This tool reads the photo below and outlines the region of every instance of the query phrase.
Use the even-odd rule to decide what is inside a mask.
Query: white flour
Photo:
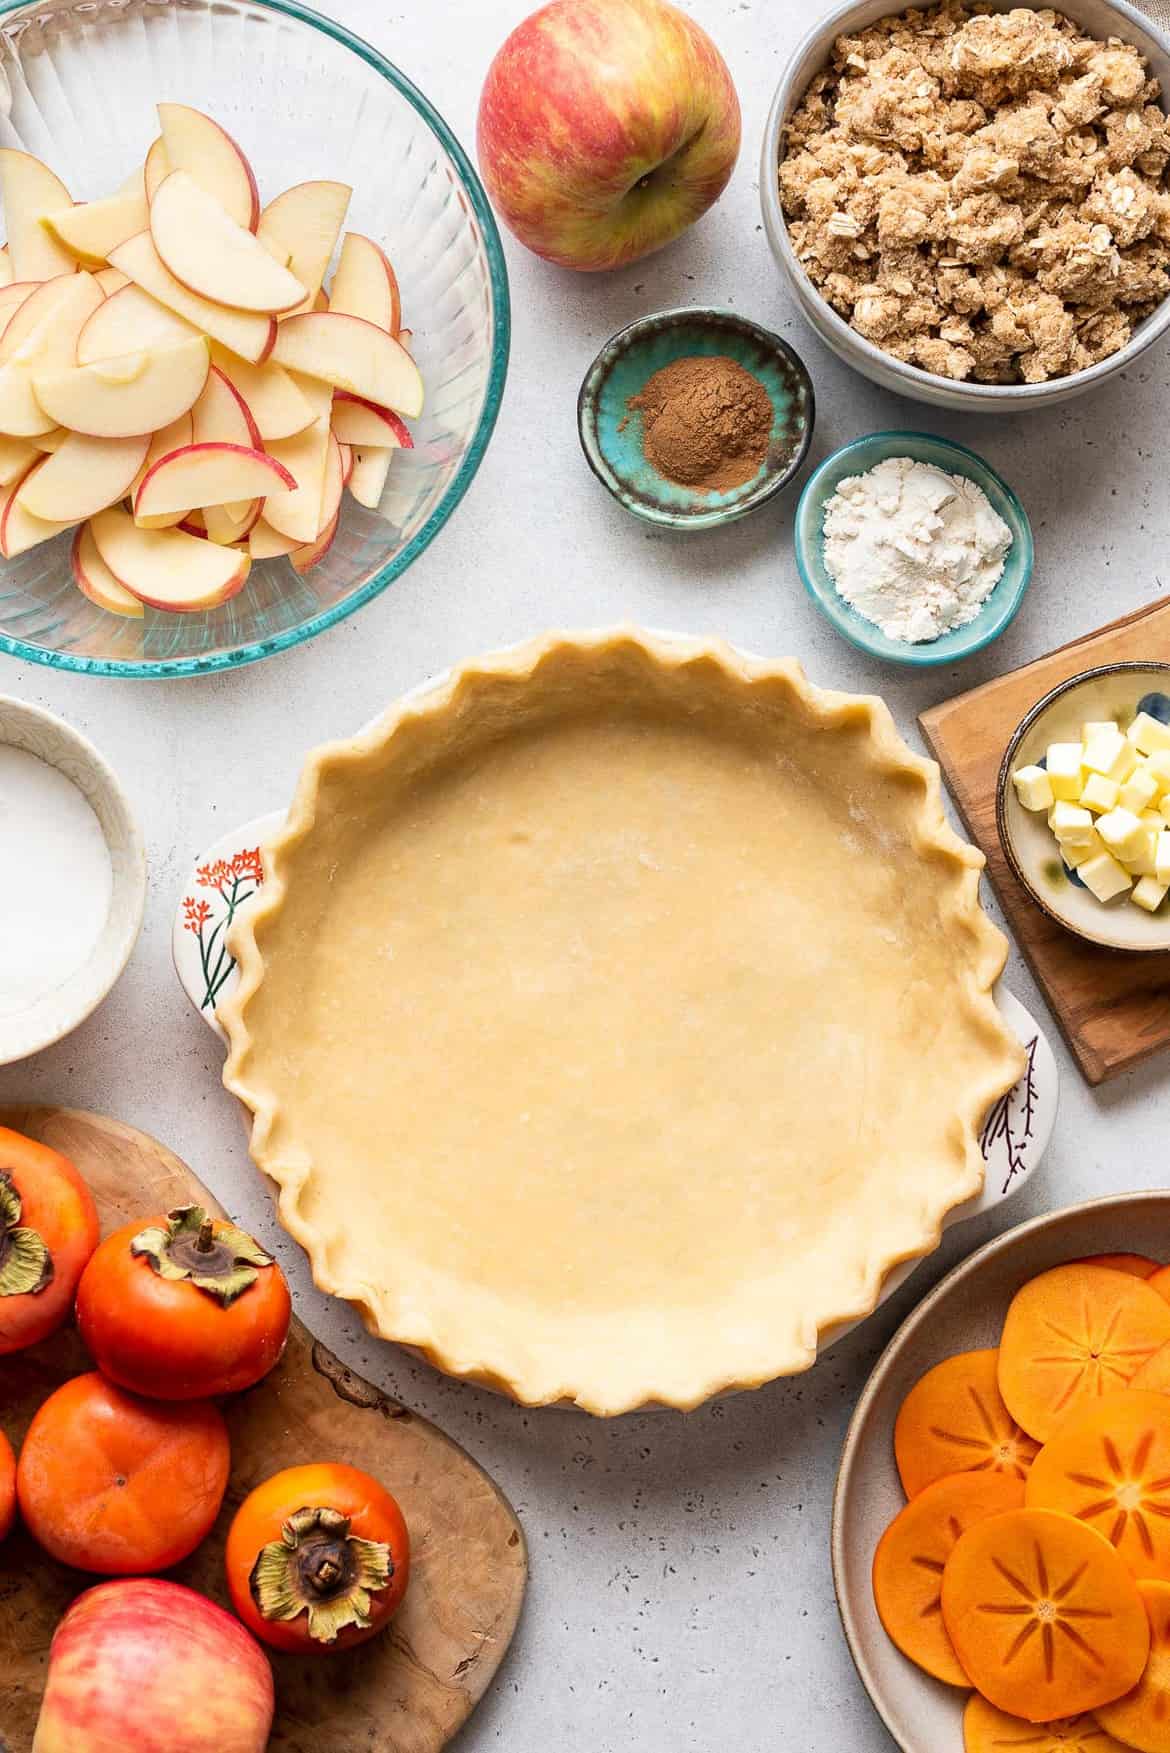
[[[108,849],[98,818],[78,788],[56,768],[25,751],[0,744],[0,1016],[17,1014],[57,988],[88,960],[104,929],[112,895],[113,875]]]
[[[863,474],[843,479],[825,507],[823,560],[839,594],[890,638],[912,643],[927,642],[972,620],[1001,576],[1013,535],[976,483],[907,457],[891,457]]]

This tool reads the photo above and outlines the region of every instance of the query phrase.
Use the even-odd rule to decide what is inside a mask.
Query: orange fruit
[[[964,1353],[950,1357],[927,1372],[906,1397],[899,1412],[894,1431],[895,1456],[904,1490],[909,1498],[940,1477],[963,1471],[1003,1472],[1023,1480],[1039,1445],[1011,1418],[999,1392],[997,1376],[998,1351],[991,1349]]]
[[[1036,1724],[1090,1712],[1130,1691],[1144,1672],[1150,1641],[1149,1623],[1135,1579],[1115,1550],[1105,1540],[1071,1516],[1047,1509],[1016,1509],[976,1522],[957,1540],[944,1569],[941,1594],[943,1620],[959,1662],[978,1691],[1001,1710]]]
[[[1038,1726],[1000,1711],[977,1693],[972,1693],[965,1711],[963,1724],[965,1753],[1132,1753],[1104,1729],[1093,1715],[1084,1714]]]
[[[1037,1456],[1025,1488],[1028,1506],[1064,1511],[1093,1529],[1113,1545],[1135,1576],[1170,1579],[1170,1396],[1130,1389],[1105,1396],[1071,1418]]]
[[[1131,1253],[1107,1253],[1084,1258],[1069,1264],[1093,1265],[1123,1272],[1147,1280],[1160,1270],[1158,1262],[1143,1255]]]
[[[1026,1432],[1043,1443],[1081,1406],[1128,1384],[1139,1368],[1164,1344],[1170,1343],[1170,1304],[1147,1283],[1131,1275],[1090,1264],[1072,1264],[1053,1269],[1027,1282],[1011,1301],[1001,1339],[998,1370],[999,1389],[1009,1413]]]
[[[1110,1705],[1099,1707],[1098,1716],[1103,1726],[1126,1745],[1143,1753],[1170,1753],[1170,1582],[1145,1580],[1138,1585],[1151,1625],[1151,1647],[1146,1669],[1134,1690]]]
[[[1131,1390],[1148,1391],[1170,1394],[1170,1344],[1162,1347],[1149,1358],[1134,1375],[1129,1384]]]
[[[1023,1504],[1023,1483],[1004,1473],[960,1473],[933,1482],[915,1497],[889,1525],[875,1552],[872,1576],[875,1603],[886,1632],[903,1654],[937,1679],[958,1687],[970,1683],[954,1652],[941,1618],[940,1587],[945,1563],[960,1536],[979,1520]]]

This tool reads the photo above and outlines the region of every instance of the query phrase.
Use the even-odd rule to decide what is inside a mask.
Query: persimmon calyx
[[[350,1518],[328,1507],[302,1507],[283,1523],[281,1539],[268,1544],[260,1550],[250,1576],[250,1591],[259,1612],[268,1620],[291,1621],[307,1612],[308,1632],[315,1641],[331,1644],[345,1627],[369,1628],[371,1596],[387,1587],[396,1570],[389,1545],[350,1535]]]
[[[227,1308],[256,1283],[260,1269],[272,1266],[275,1260],[244,1232],[228,1222],[212,1220],[201,1206],[193,1205],[172,1209],[165,1224],[148,1225],[131,1240],[131,1254],[146,1259],[154,1273],[170,1281],[187,1281]]]
[[[22,1200],[8,1171],[0,1169],[0,1297],[40,1293],[52,1282],[54,1269],[50,1250],[39,1232],[21,1224]]]

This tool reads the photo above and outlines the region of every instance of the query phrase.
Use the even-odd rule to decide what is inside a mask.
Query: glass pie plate
[[[159,678],[232,668],[298,644],[350,614],[385,589],[437,535],[468,488],[490,438],[503,390],[509,341],[508,288],[499,235],[477,175],[442,117],[400,71],[342,25],[286,0],[52,0],[47,5],[0,6],[0,145],[27,150],[51,165],[78,201],[113,192],[142,160],[157,131],[156,101],[171,100],[206,110],[237,139],[253,164],[264,202],[296,182],[325,177],[353,185],[347,227],[368,234],[384,247],[395,266],[427,393],[425,412],[412,426],[416,449],[396,455],[376,514],[346,498],[340,533],[325,559],[302,579],[285,559],[257,563],[242,593],[211,612],[181,615],[146,610],[141,622],[112,615],[83,598],[70,579],[68,533],[0,566],[0,650],[81,673]]]

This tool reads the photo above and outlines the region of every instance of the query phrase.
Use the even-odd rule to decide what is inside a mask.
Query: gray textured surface
[[[835,1461],[851,1405],[884,1338],[926,1285],[984,1232],[959,1231],[872,1323],[805,1377],[680,1418],[662,1413],[602,1425],[571,1413],[528,1414],[380,1347],[312,1290],[247,1159],[239,1117],[219,1085],[220,1050],[179,993],[168,959],[171,916],[189,856],[227,826],[287,801],[305,748],[354,728],[404,688],[454,660],[553,625],[603,624],[621,619],[722,634],[763,653],[799,655],[816,682],[884,693],[907,732],[918,709],[1167,592],[1165,427],[1170,355],[1165,349],[1096,398],[1009,423],[938,415],[877,391],[839,366],[809,334],[782,293],[760,229],[754,166],[766,108],[784,57],[819,0],[692,0],[728,57],[745,105],[745,149],[730,191],[708,219],[663,256],[606,278],[568,277],[508,246],[515,320],[512,370],[499,428],[477,481],[446,535],[380,602],[300,651],[230,677],[162,685],[71,678],[5,661],[0,687],[55,708],[96,740],[126,782],[145,826],[153,875],[146,930],[128,973],[108,1003],[70,1041],[0,1076],[0,1100],[40,1099],[101,1109],[163,1137],[277,1250],[295,1278],[303,1318],[359,1368],[443,1424],[492,1470],[523,1516],[532,1548],[532,1590],[511,1663],[460,1741],[461,1753],[688,1749],[686,1753],[876,1753],[891,1746],[854,1678],[834,1610],[827,1540]],[[981,449],[1022,495],[1036,527],[1037,575],[1019,619],[998,646],[959,669],[915,678],[881,669],[842,643],[803,597],[791,558],[792,490],[754,520],[710,536],[665,539],[622,517],[580,459],[572,416],[579,379],[601,340],[634,315],[686,300],[727,303],[778,329],[801,351],[815,378],[820,413],[812,460],[867,429],[925,426]],[[1018,1214],[1164,1178],[1169,1057],[1093,1095],[1061,1056],[1066,1085],[1054,1147]],[[392,1],[334,0],[334,11],[399,61],[471,142],[477,91],[492,51],[524,9],[522,0]],[[1030,1005],[1041,1001],[1016,964],[1009,980]]]

